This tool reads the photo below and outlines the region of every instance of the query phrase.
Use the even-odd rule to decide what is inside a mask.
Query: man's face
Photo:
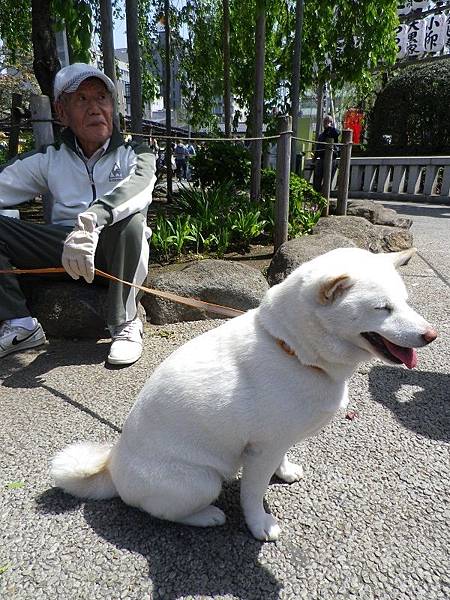
[[[76,136],[85,154],[89,157],[111,137],[113,126],[113,101],[112,97],[101,80],[97,78],[89,78],[81,83],[76,92],[65,94],[56,104],[58,115],[63,125],[70,127]]]

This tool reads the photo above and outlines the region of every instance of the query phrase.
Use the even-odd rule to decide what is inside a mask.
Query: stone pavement
[[[292,450],[292,457],[304,463],[305,478],[291,486],[274,480],[266,497],[267,505],[283,526],[278,543],[262,543],[250,538],[239,507],[239,482],[228,483],[218,501],[229,517],[226,526],[203,530],[158,521],[118,501],[79,501],[53,488],[47,472],[47,459],[66,444],[78,440],[114,440],[142,384],[159,362],[185,340],[216,325],[217,321],[148,326],[144,356],[137,364],[123,370],[104,367],[108,343],[51,340],[47,348],[7,357],[0,362],[0,597],[6,599],[59,599],[269,600],[282,599],[444,600],[449,598],[449,452],[450,341],[449,337],[450,271],[450,207],[422,207],[418,205],[393,205],[401,213],[412,215],[417,256],[402,270],[414,306],[439,329],[440,338],[419,353],[419,367],[412,371],[375,362],[362,366],[351,382],[351,408],[358,413],[352,421],[341,412],[321,434]]]

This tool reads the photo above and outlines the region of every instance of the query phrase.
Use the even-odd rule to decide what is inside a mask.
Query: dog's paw
[[[278,539],[281,532],[281,530],[276,520],[272,515],[265,513],[264,512],[262,517],[257,519],[252,519],[251,521],[247,521],[247,525],[255,538],[264,541],[274,541]]]
[[[304,475],[302,466],[288,461],[284,461],[277,470],[275,474],[282,480],[287,483],[292,483],[300,480]]]
[[[206,527],[223,525],[226,521],[226,517],[223,511],[215,506],[210,505],[202,510],[189,516],[183,518],[177,521],[184,524],[193,526]]]

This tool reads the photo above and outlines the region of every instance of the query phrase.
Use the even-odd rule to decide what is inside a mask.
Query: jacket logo
[[[120,181],[123,179],[123,175],[121,171],[120,165],[116,162],[113,167],[109,175],[109,181]]]

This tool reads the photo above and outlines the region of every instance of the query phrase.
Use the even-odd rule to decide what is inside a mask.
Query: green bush
[[[450,84],[450,65],[447,60],[438,62],[413,65],[403,68],[396,76],[392,77],[378,95],[369,117],[368,138],[368,152],[372,155],[431,155],[435,154],[446,155],[450,153],[450,121],[448,117],[448,92]]]
[[[190,158],[190,162],[193,167],[193,172],[192,177],[194,184],[204,187],[215,186],[231,182],[236,189],[244,189],[249,186],[251,165],[250,153],[246,147],[239,143],[233,144],[225,142],[210,142],[206,145],[199,148],[195,156]]]
[[[322,210],[326,203],[325,198],[315,191],[313,187],[304,179],[291,172],[289,187],[290,198],[289,207],[289,226],[288,233],[291,238],[310,232],[320,217]],[[268,221],[273,223],[273,219],[269,216],[273,211],[276,189],[276,171],[272,169],[262,169],[261,188],[264,209],[263,214]]]

